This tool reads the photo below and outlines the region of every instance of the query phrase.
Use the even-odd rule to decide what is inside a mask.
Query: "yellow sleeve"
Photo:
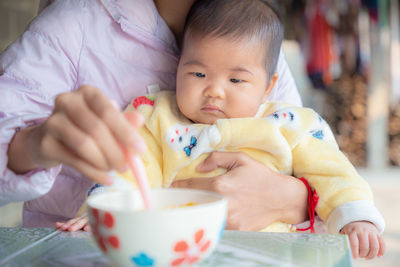
[[[329,127],[316,113],[309,109],[301,116],[306,116],[308,121],[314,123],[307,123],[303,125],[302,136],[292,151],[293,163],[293,173],[297,178],[304,177],[316,191],[319,196],[319,201],[316,210],[321,219],[326,221],[333,210],[346,202],[361,200],[372,200],[372,193],[366,181],[359,175],[354,167],[342,152],[338,148],[337,144]]]

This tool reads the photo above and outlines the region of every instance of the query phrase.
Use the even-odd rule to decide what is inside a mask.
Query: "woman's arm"
[[[81,82],[87,80],[78,74],[83,43],[85,15],[93,15],[90,10],[74,4],[80,1],[56,1],[36,18],[32,22],[22,36],[2,53],[0,59],[0,133],[0,205],[15,201],[30,200],[44,195],[51,189],[56,178],[61,169],[60,162],[74,167],[90,177],[96,177],[99,182],[105,179],[104,171],[113,168],[123,168],[124,161],[116,140],[129,147],[134,141],[132,135],[126,134],[126,137],[119,137],[112,132],[125,129],[125,133],[135,131],[119,111],[112,107],[111,103],[96,90],[78,88]],[[104,137],[108,138],[99,142],[95,141]],[[100,168],[102,170],[101,175],[97,175]]]
[[[275,221],[281,221],[292,224],[296,224],[307,220],[307,205],[308,193],[306,188],[302,182],[296,178],[278,173],[271,170],[262,164],[243,153],[225,152],[213,152],[199,167],[198,171],[207,172],[211,171],[219,167],[227,169],[226,173],[222,175],[206,179],[202,178],[193,178],[184,180],[176,181],[171,185],[172,187],[193,188],[213,191],[225,196],[228,200],[228,210],[227,229],[238,230],[249,230],[256,231],[264,228]]]
[[[186,16],[189,11],[195,0],[154,0],[155,4],[160,15],[164,20],[174,34],[176,39],[178,43],[180,43],[184,27]]]

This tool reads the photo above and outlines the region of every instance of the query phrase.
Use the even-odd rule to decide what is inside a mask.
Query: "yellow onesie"
[[[272,169],[281,173],[298,177],[304,177],[320,196],[316,211],[323,221],[328,222],[328,231],[336,233],[346,224],[352,221],[361,220],[371,221],[383,232],[384,222],[382,217],[373,204],[371,191],[367,183],[362,179],[349,161],[338,148],[333,135],[327,123],[315,112],[308,108],[295,107],[280,103],[265,103],[254,118],[219,119],[212,125],[194,123],[182,115],[177,106],[174,92],[168,91],[163,91],[156,94],[138,97],[131,102],[126,110],[137,110],[145,117],[145,125],[139,130],[147,145],[148,149],[142,156],[150,183],[152,187],[168,187],[172,181],[194,177],[210,177],[224,173],[224,168],[208,173],[200,173],[196,171],[196,166],[205,159],[210,151],[241,151]],[[263,230],[268,231],[289,231],[293,228],[289,225],[277,222]],[[131,176],[130,172],[124,173],[112,173],[118,177]]]

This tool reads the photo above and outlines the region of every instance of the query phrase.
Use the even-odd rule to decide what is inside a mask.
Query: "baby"
[[[181,58],[178,66],[176,93],[163,91],[134,99],[126,110],[138,110],[145,117],[145,125],[140,131],[149,148],[142,156],[150,182],[152,187],[168,187],[173,181],[194,177],[211,177],[226,172],[220,168],[208,173],[197,172],[196,168],[211,151],[239,151],[245,153],[276,171],[298,177],[310,188],[310,225],[307,229],[313,229],[315,211],[326,224],[330,233],[348,234],[354,256],[370,258],[384,255],[384,242],[380,234],[384,229],[384,220],[373,204],[371,191],[367,183],[361,178],[348,160],[340,151],[326,122],[311,109],[296,107],[281,103],[273,103],[267,101],[277,79],[275,70],[283,36],[283,27],[277,15],[267,4],[260,0],[198,0],[188,14],[183,37]],[[267,231],[294,231],[305,230],[280,222],[276,222],[262,230]],[[85,227],[86,219],[80,220],[74,219],[61,228],[67,228],[73,224]],[[131,176],[130,172],[124,173],[112,173],[117,177]]]

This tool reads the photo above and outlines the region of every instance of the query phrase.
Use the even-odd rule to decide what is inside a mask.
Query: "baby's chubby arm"
[[[296,177],[304,177],[316,191],[319,197],[318,204],[316,210],[320,218],[327,223],[329,233],[338,233],[346,224],[356,221],[368,221],[373,223],[378,228],[379,232],[383,232],[385,225],[384,219],[374,205],[372,192],[368,184],[357,172],[353,165],[339,149],[335,141],[332,133],[327,124],[314,111],[307,109],[302,109],[297,112],[301,127],[302,133],[298,139],[292,151],[293,159],[293,171]]]
[[[368,259],[372,259],[377,256],[380,257],[384,255],[386,249],[384,240],[380,234],[378,228],[373,224],[369,222],[365,221],[355,221],[357,222],[352,222],[346,225],[341,229],[340,233],[348,235],[353,256],[354,259],[359,257]]]

